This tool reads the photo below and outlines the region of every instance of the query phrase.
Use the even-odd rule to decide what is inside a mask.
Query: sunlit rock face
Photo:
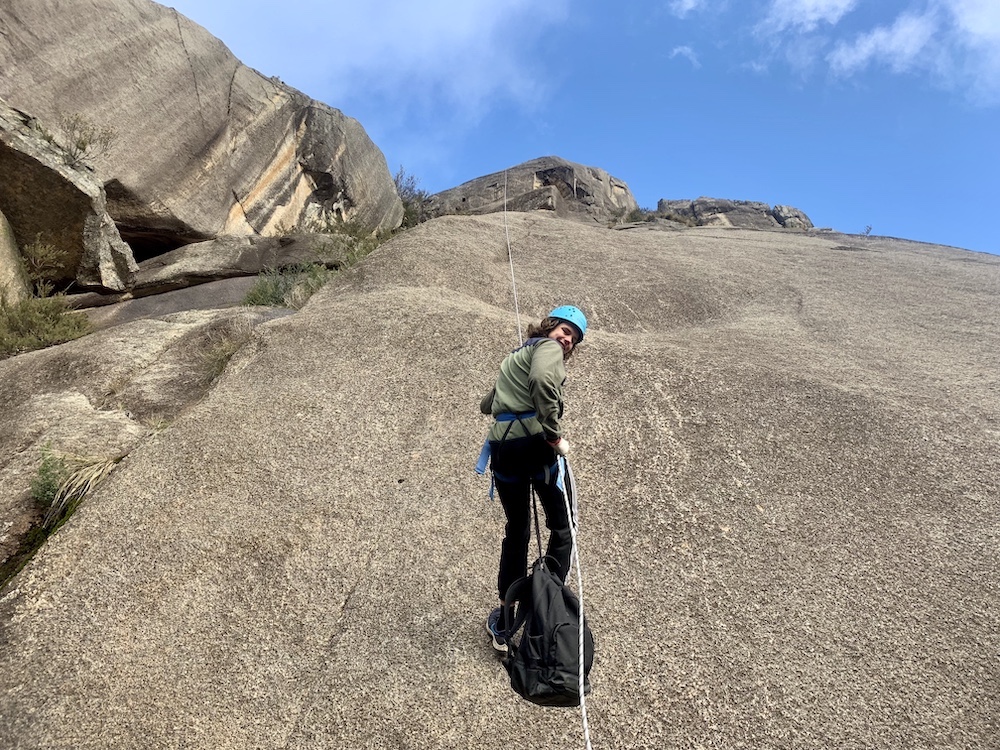
[[[269,234],[276,228],[346,220],[374,231],[399,226],[403,211],[384,157],[356,120],[242,64],[219,39],[172,9],[147,0],[80,0],[54,8],[31,0],[11,0],[0,6],[0,97],[38,117],[43,125],[55,132],[63,115],[76,114],[117,134],[111,149],[92,163],[107,188],[110,213],[140,258],[186,243],[223,234]]]

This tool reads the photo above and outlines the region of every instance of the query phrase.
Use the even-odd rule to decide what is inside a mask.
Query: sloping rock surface
[[[838,237],[715,228],[618,232],[535,213],[508,216],[524,323],[564,301],[581,304],[593,321],[586,342],[569,366],[566,425],[580,489],[584,599],[598,645],[587,712],[594,747],[984,748],[993,742],[1000,705],[994,662],[1000,646],[1000,596],[996,561],[1000,535],[1000,327],[994,313],[1000,293],[1000,258],[879,237],[855,246]],[[494,593],[502,513],[472,469],[487,424],[476,410],[503,354],[518,343],[501,216],[439,218],[399,235],[289,317],[264,325],[205,399],[128,457],[0,597],[0,746],[16,748],[474,748],[500,745],[550,749],[583,746],[578,712],[533,707],[514,696],[482,630]]]
[[[87,168],[74,168],[65,163],[61,150],[44,139],[31,116],[8,106],[0,99],[0,210],[5,214],[18,247],[23,249],[28,243],[40,242],[51,246],[65,258],[64,281],[75,281],[83,287],[109,291],[122,291],[130,285],[137,268],[131,248],[123,242],[113,221],[106,209],[106,196],[102,185]]]
[[[28,493],[44,451],[105,460],[126,454],[206,394],[218,364],[216,348],[225,342],[249,340],[252,327],[288,312],[266,308],[193,312],[153,317],[90,335],[76,341],[0,361],[0,566],[19,548],[21,539],[41,518]]]
[[[607,223],[637,208],[637,204],[626,183],[601,169],[577,164],[552,155],[523,163],[507,170],[480,177],[429,197],[424,209],[430,217],[451,214],[483,214],[504,211],[505,201],[507,210],[521,212],[548,210],[563,218],[581,219],[590,222]]]
[[[384,157],[356,120],[242,64],[219,40],[172,9],[148,0],[77,0],[67,3],[9,0],[0,6],[0,97],[38,117],[53,132],[63,115],[74,113],[118,133],[113,149],[94,163],[107,185],[110,213],[141,258],[186,243],[223,234],[266,234],[281,224],[290,227],[336,219],[350,220],[370,230],[395,228],[404,214]]]

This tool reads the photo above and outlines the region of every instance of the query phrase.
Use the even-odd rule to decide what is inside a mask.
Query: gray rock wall
[[[993,743],[1000,706],[994,670],[1000,639],[996,552],[1000,543],[1000,324],[1000,258],[899,240],[704,227],[694,231],[610,230],[535,212],[508,216],[524,323],[567,301],[584,307],[593,325],[568,370],[566,428],[580,490],[584,601],[598,643],[588,713],[594,748],[987,748]],[[477,405],[518,337],[501,216],[436,218],[394,238],[291,316],[261,327],[209,395],[130,455],[0,597],[0,747],[98,749],[390,748],[583,747],[579,713],[529,706],[514,695],[482,629],[493,603],[503,513],[472,468],[487,426]],[[0,361],[0,377],[18,363]]]
[[[221,234],[267,234],[280,224],[290,226],[343,218],[372,230],[398,227],[403,211],[384,158],[357,121],[241,64],[217,38],[171,9],[147,0],[75,0],[71,3],[10,0],[0,7],[0,94],[15,106],[30,111],[54,131],[62,115],[78,113],[95,123],[118,131],[113,149],[94,163],[107,185],[110,210],[127,240],[143,253]]]

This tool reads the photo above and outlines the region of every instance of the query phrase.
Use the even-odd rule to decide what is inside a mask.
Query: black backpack
[[[544,556],[534,563],[531,572],[511,585],[506,595],[504,621],[509,624],[505,629],[508,635],[508,654],[503,663],[510,677],[512,689],[527,700],[545,706],[577,706],[581,703],[579,672],[579,641],[581,622],[579,600],[546,565]],[[593,634],[583,617],[584,661],[584,694],[591,692],[588,677],[593,663],[594,653]],[[518,641],[513,640],[523,625],[523,631]]]

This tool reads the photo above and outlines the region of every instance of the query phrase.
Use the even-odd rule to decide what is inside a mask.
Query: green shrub
[[[394,178],[394,183],[404,208],[404,217],[401,225],[401,229],[412,227],[430,218],[424,205],[430,194],[418,187],[420,181],[413,175],[407,173],[401,164]]]
[[[320,264],[301,264],[281,269],[268,269],[260,274],[256,283],[248,292],[243,301],[244,305],[273,306],[286,307],[299,310],[310,297],[328,281],[335,276],[336,272]]]
[[[40,511],[47,512],[58,494],[60,488],[70,475],[71,471],[64,456],[52,452],[51,445],[46,445],[42,450],[42,460],[36,474],[31,482],[30,489],[32,499]]]
[[[34,287],[35,294],[40,297],[45,297],[51,294],[53,287],[52,282],[64,275],[69,262],[69,252],[43,240],[40,232],[34,240],[23,247],[21,253],[24,269]]]
[[[68,303],[62,294],[49,297],[31,297],[19,302],[10,302],[0,298],[0,359],[24,352],[43,348],[75,339],[90,332],[91,327],[88,319],[82,314],[69,311]]]
[[[66,115],[60,119],[60,126],[62,133],[61,143],[65,152],[64,159],[67,165],[74,167],[87,163],[97,157],[106,153],[112,148],[117,137],[117,132],[113,128],[100,127],[79,114]]]

